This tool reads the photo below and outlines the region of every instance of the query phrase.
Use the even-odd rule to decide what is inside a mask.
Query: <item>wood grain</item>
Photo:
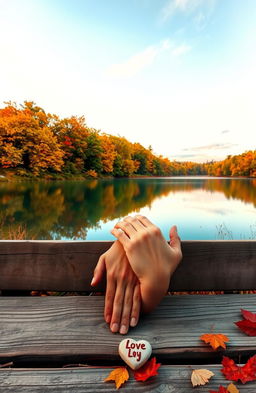
[[[45,364],[58,365],[80,363],[94,364],[99,360],[103,365],[113,361],[121,364],[117,349],[119,342],[124,338],[119,334],[112,334],[103,319],[104,298],[100,296],[82,297],[55,297],[20,297],[0,298],[1,317],[0,322],[0,363],[13,361],[15,367],[23,365]],[[213,350],[199,339],[202,334],[212,332],[225,334],[231,339],[224,354],[232,357],[238,362],[239,356],[243,356],[242,360],[256,353],[256,338],[247,336],[238,329],[234,322],[242,319],[240,309],[244,308],[256,313],[256,295],[221,295],[209,296],[185,295],[183,296],[171,296],[165,297],[157,309],[149,315],[142,317],[137,327],[131,329],[128,335],[135,339],[147,339],[152,345],[154,354],[159,360],[169,364],[176,364],[180,361],[188,362],[209,361],[213,363],[221,361],[224,350]]]
[[[93,290],[90,284],[94,269],[100,255],[110,247],[113,242],[106,242],[34,241],[0,241],[0,290],[38,290],[61,291],[102,291],[106,288],[104,282]],[[182,241],[183,261],[174,274],[170,284],[170,291],[215,290],[247,290],[256,288],[256,241]]]
[[[0,392],[7,393],[45,393],[49,392],[54,393],[69,393],[116,392],[115,386],[113,382],[103,382],[107,376],[111,369],[93,368],[75,368],[73,369],[12,369],[8,370],[0,369]],[[131,392],[148,393],[152,392],[165,393],[169,392],[174,393],[193,393],[198,390],[201,393],[207,393],[211,390],[217,391],[220,385],[227,387],[231,381],[227,381],[222,375],[220,371],[221,367],[214,365],[206,365],[203,367],[210,370],[215,374],[206,385],[195,388],[192,387],[190,380],[192,369],[202,368],[201,365],[196,366],[161,366],[159,370],[159,374],[145,382],[138,382],[131,375],[129,380],[122,386],[120,391],[125,392]],[[255,393],[256,389],[256,382],[250,382],[244,385],[240,383],[235,383],[241,393]]]

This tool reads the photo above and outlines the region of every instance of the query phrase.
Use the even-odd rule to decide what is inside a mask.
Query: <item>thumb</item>
[[[170,246],[176,250],[181,250],[181,244],[179,236],[177,231],[177,227],[176,226],[172,226],[169,233],[170,239]]]
[[[101,255],[96,266],[94,271],[94,275],[91,282],[91,286],[96,286],[101,280],[106,269],[105,263],[105,259],[104,255]]]

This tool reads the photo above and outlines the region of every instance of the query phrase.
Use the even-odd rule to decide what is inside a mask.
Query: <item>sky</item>
[[[173,160],[202,162],[223,159],[228,155],[238,154],[256,147],[256,0],[248,0],[7,0],[0,0],[0,107],[4,107],[4,102],[12,100],[20,105],[24,100],[33,101],[47,111],[63,117],[84,115],[88,126],[109,134],[123,136],[132,142],[138,142],[147,147],[152,146],[154,153]]]

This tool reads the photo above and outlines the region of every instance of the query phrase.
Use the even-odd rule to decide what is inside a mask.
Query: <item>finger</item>
[[[120,321],[122,313],[123,304],[126,287],[125,288],[121,282],[121,285],[117,286],[114,299],[113,305],[113,309],[111,321],[110,326],[112,332],[115,333],[119,331],[120,325]]]
[[[126,334],[128,331],[130,323],[130,317],[132,308],[133,300],[134,284],[130,283],[126,288],[123,305],[122,315],[121,318],[120,328],[119,332],[122,334]]]
[[[138,323],[141,306],[141,296],[140,289],[140,285],[139,283],[134,287],[133,298],[133,303],[131,312],[130,325],[131,327],[135,327],[137,324]]]
[[[136,235],[137,231],[136,230],[131,223],[130,223],[126,221],[119,221],[115,226],[115,228],[119,228],[120,229],[128,235],[129,237],[130,238],[135,235]]]
[[[105,298],[104,317],[106,322],[109,323],[110,323],[112,315],[113,307],[114,300],[116,291],[116,282],[108,276],[107,277],[107,282]]]
[[[128,245],[130,241],[129,237],[121,230],[117,229],[118,228],[113,228],[111,231],[111,232],[113,235],[114,236],[118,239],[124,248],[125,249]]]
[[[175,249],[180,251],[181,249],[181,243],[180,239],[178,235],[177,228],[176,226],[172,226],[169,233],[170,239],[170,243],[171,247]]]
[[[146,217],[141,215],[137,215],[135,217],[146,227],[150,227],[155,225]]]
[[[105,263],[105,258],[103,254],[99,259],[94,271],[94,275],[91,282],[91,286],[96,286],[101,280],[105,272],[106,268]]]
[[[135,229],[137,231],[145,230],[145,226],[135,217],[134,217],[129,216],[125,218],[124,221],[129,222]]]

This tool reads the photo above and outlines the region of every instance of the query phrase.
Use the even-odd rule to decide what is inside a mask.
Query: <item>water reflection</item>
[[[188,203],[192,212],[194,204],[202,213],[202,222],[206,210],[216,214],[228,214],[227,204],[217,203],[219,194],[230,202],[237,200],[243,202],[241,206],[247,204],[256,207],[256,179],[170,178],[151,178],[147,179],[118,179],[78,181],[48,182],[0,183],[0,208],[1,238],[8,238],[10,229],[15,233],[21,225],[26,226],[27,238],[40,239],[87,239],[88,230],[102,227],[105,223],[135,212],[139,212],[144,208],[151,208],[158,201],[157,205],[159,210],[159,204],[163,204],[166,197],[175,194],[181,203],[179,208],[182,214],[182,207]],[[202,203],[205,199],[205,192],[211,196],[210,202]]]

